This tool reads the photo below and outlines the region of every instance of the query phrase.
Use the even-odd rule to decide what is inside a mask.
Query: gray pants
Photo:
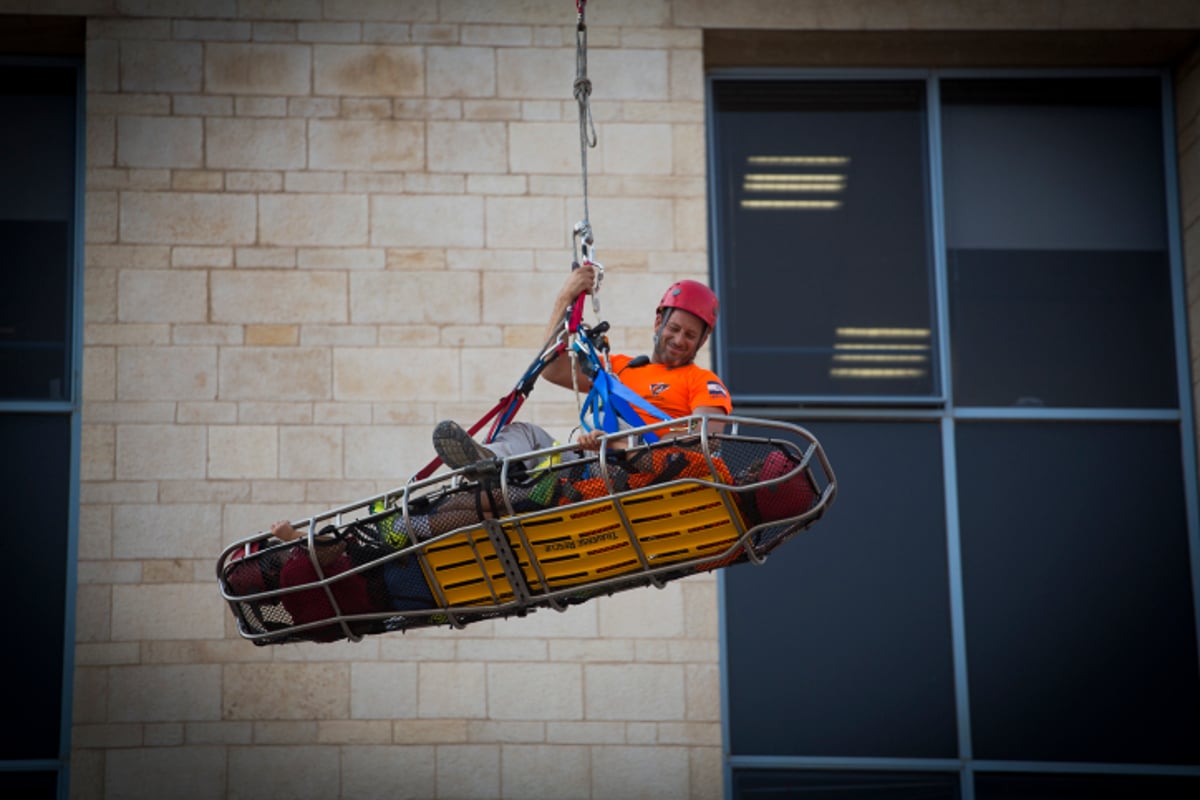
[[[497,456],[502,458],[526,453],[555,446],[555,440],[546,430],[534,424],[522,422],[510,422],[502,428],[493,441],[485,446]],[[580,457],[576,451],[566,451],[561,454],[561,460],[566,461],[574,460]],[[543,459],[530,459],[525,462],[526,468],[533,469]]]

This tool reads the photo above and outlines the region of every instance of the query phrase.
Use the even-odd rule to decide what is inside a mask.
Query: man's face
[[[679,367],[691,362],[707,337],[707,326],[700,318],[689,312],[679,309],[669,309],[656,315],[655,324],[656,334],[652,361],[671,367]],[[663,316],[667,318],[664,326]]]

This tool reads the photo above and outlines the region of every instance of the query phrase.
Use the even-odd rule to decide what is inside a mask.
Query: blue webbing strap
[[[624,420],[630,427],[640,427],[647,424],[635,409],[640,409],[652,417],[666,421],[671,417],[639,396],[622,383],[616,375],[603,369],[592,347],[588,344],[580,349],[593,369],[592,386],[581,407],[580,420],[586,430],[601,429],[608,433],[616,433],[620,428],[620,421]],[[642,438],[650,444],[658,441],[659,436],[647,431]],[[589,413],[593,421],[588,421]]]

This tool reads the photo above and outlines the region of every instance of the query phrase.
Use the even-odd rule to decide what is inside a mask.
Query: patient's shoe
[[[495,458],[495,453],[474,440],[469,433],[452,420],[447,420],[439,423],[435,428],[433,434],[433,445],[438,455],[445,464],[452,469],[458,469],[482,460]]]

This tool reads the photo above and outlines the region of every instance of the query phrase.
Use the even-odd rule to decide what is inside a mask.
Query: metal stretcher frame
[[[324,512],[293,524],[307,529],[307,554],[318,580],[245,594],[234,593],[226,579],[237,554],[305,548],[304,540],[275,544],[265,530],[226,547],[216,562],[222,597],[234,612],[240,636],[259,644],[304,640],[304,632],[340,626],[341,637],[356,641],[366,634],[447,624],[456,628],[484,619],[523,615],[542,607],[560,611],[597,596],[649,585],[661,588],[669,581],[743,561],[761,565],[773,549],[820,519],[832,504],[838,490],[832,466],[817,439],[803,427],[784,422],[735,416],[693,416],[627,430],[602,438],[600,453],[558,467],[587,465],[602,481],[605,495],[518,512],[514,476],[527,474],[526,463],[538,463],[577,448],[570,444],[479,463],[423,479],[414,478],[400,488]],[[330,575],[317,558],[317,536],[331,524],[340,532],[385,516],[402,518],[404,532],[416,531],[411,514],[415,501],[474,492],[500,498],[502,516],[487,516],[419,542],[411,534],[408,546]],[[340,582],[398,559],[416,559],[435,603],[428,608],[345,614],[333,589]],[[614,480],[613,456],[626,459],[685,450],[702,454],[708,472],[624,490]],[[334,614],[318,620],[260,630],[247,614],[288,594],[321,589]],[[741,495],[788,484],[802,476],[814,495],[810,505],[794,514],[751,524],[742,512]],[[722,450],[759,447],[788,454],[789,472],[738,484],[721,458]],[[635,440],[647,431],[656,431],[663,440],[617,453],[621,441]],[[741,435],[743,426],[767,434]],[[729,432],[711,433],[717,425]]]

